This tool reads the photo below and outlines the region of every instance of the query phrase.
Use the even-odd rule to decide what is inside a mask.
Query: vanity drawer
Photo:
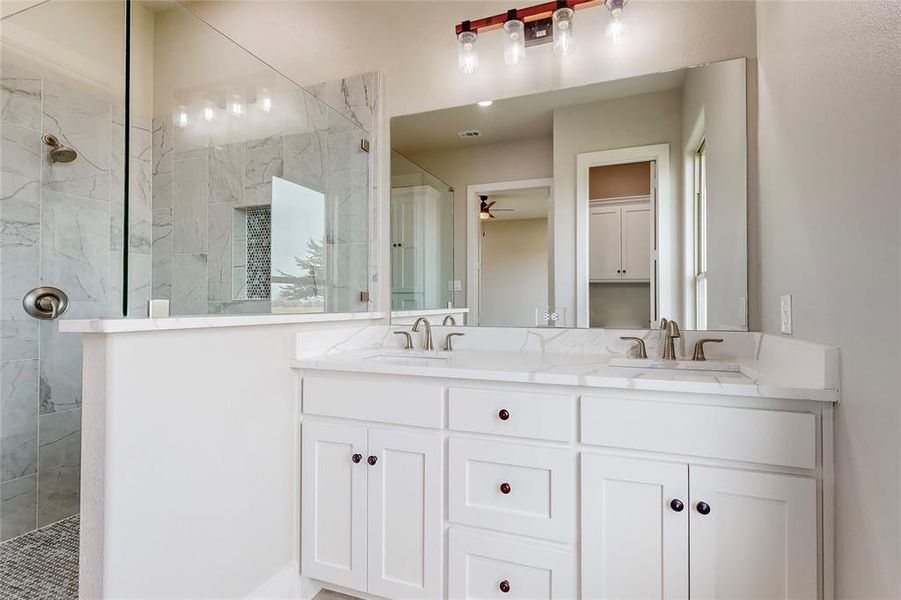
[[[586,444],[706,457],[755,463],[811,469],[816,468],[816,417],[809,413],[620,399],[583,396],[581,408],[581,441]]]
[[[547,394],[512,392],[463,388],[451,388],[449,392],[449,427],[455,430],[504,435],[554,441],[571,441],[574,435],[575,397],[561,394]]]
[[[448,478],[449,520],[457,523],[566,542],[573,541],[575,534],[576,492],[576,457],[573,451],[519,444],[455,438],[449,439],[449,474]]]
[[[440,386],[401,383],[395,380],[389,381],[312,376],[306,376],[303,380],[302,394],[303,398],[302,411],[307,414],[434,428],[442,428],[444,423],[443,414],[443,400],[444,388]]]
[[[448,596],[452,599],[501,598],[539,600],[568,600],[576,597],[575,559],[572,552],[547,547],[512,538],[462,531],[452,528],[449,532],[448,579]]]

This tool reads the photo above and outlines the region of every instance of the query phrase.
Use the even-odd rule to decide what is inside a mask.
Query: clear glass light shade
[[[478,37],[476,33],[471,31],[463,31],[458,36],[458,67],[462,73],[468,75],[473,73],[478,70],[479,62],[475,46]]]
[[[180,128],[185,128],[188,124],[188,117],[187,108],[183,105],[179,105],[176,109],[173,115],[173,121],[174,125]]]
[[[271,112],[273,105],[272,95],[269,89],[263,88],[258,92],[256,105],[261,111],[266,113]]]
[[[555,54],[562,56],[568,55],[574,50],[573,21],[574,11],[569,8],[560,8],[555,10],[552,16],[553,38],[553,46]]]
[[[605,32],[605,38],[608,44],[619,46],[624,44],[627,38],[627,29],[620,19],[614,18],[609,24]]]
[[[215,110],[214,106],[212,102],[205,102],[201,112],[202,118],[207,122],[212,122],[215,117]]]
[[[245,106],[242,97],[238,94],[232,94],[229,98],[227,104],[227,109],[230,114],[234,116],[242,116],[245,112]]]
[[[504,59],[506,64],[511,65],[516,65],[520,63],[525,56],[525,42],[524,25],[523,21],[517,20],[508,20],[503,24],[504,40]]]

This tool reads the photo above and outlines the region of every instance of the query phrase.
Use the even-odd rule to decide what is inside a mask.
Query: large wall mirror
[[[483,326],[649,328],[663,317],[676,320],[686,329],[747,330],[748,316],[747,231],[747,102],[745,58],[691,68],[395,118],[391,122],[392,165],[391,224],[392,309],[395,322],[402,323],[419,314],[451,315],[458,325]]]

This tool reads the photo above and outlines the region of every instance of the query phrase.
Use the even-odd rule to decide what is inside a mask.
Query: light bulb
[[[605,34],[605,38],[608,44],[616,46],[622,45],[627,40],[627,30],[619,18],[614,18],[607,27]]]
[[[182,128],[187,127],[188,123],[188,116],[186,107],[183,105],[179,105],[176,110],[173,116],[173,122],[177,127]]]
[[[504,37],[504,59],[506,64],[511,65],[516,65],[520,63],[525,56],[525,42],[524,25],[523,21],[516,19],[515,10],[511,10],[513,18],[509,18],[503,25]]]
[[[477,103],[479,107],[481,107],[486,108],[492,106],[493,102],[492,100],[484,100],[477,102]]]
[[[202,110],[202,115],[203,119],[207,122],[212,122],[215,116],[215,110],[211,101],[206,101]]]
[[[570,54],[574,49],[574,37],[572,25],[574,12],[571,8],[565,7],[561,7],[554,11],[552,16],[553,40],[554,53],[560,56],[564,56]]]
[[[458,36],[458,67],[463,74],[469,75],[478,70],[479,64],[478,57],[475,46],[478,36],[476,32],[470,31],[462,31]]]
[[[266,88],[261,88],[257,96],[257,105],[260,110],[267,113],[271,112],[273,106],[273,102],[272,97],[270,90]]]
[[[241,97],[239,94],[232,94],[229,98],[227,105],[227,109],[229,113],[235,116],[242,116],[245,112],[245,106]]]

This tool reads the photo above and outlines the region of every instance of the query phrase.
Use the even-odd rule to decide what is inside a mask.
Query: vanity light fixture
[[[557,7],[552,16],[553,26],[553,45],[554,53],[560,56],[565,56],[571,54],[575,47],[574,41],[573,22],[574,11],[567,4],[567,0],[558,0]]]
[[[518,18],[516,9],[512,9],[507,11],[507,19],[503,25],[504,39],[504,57],[505,63],[512,66],[520,63],[525,58],[525,31],[524,22]]]
[[[504,61],[509,65],[518,65],[525,57],[525,48],[553,41],[554,53],[560,56],[571,54],[575,48],[573,24],[575,11],[601,4],[601,0],[554,0],[528,7],[515,9],[480,19],[463,21],[454,27],[458,42],[458,68],[465,74],[472,74],[479,68],[475,45],[480,34],[495,29],[502,29],[504,36]],[[613,20],[606,34],[608,41],[617,45],[624,43],[625,29],[620,20],[624,8],[630,0],[603,0],[604,4],[610,12]]]
[[[270,90],[266,88],[261,88],[258,93],[256,105],[262,112],[269,113],[273,107],[273,99]]]
[[[478,106],[484,108],[490,107],[493,103],[493,100],[482,100],[477,103]]]
[[[183,105],[178,105],[173,115],[173,121],[174,125],[180,128],[185,128],[188,124],[188,117],[187,108]]]
[[[206,101],[202,109],[201,114],[203,119],[208,123],[212,122],[215,116],[215,109],[213,103],[210,101]]]
[[[605,35],[607,42],[618,47],[626,41],[626,28],[621,19],[624,8],[629,0],[606,0],[605,5],[610,12],[612,19],[606,30]]]
[[[245,111],[245,106],[241,95],[237,94],[231,94],[227,103],[227,111],[231,114],[235,116],[240,116],[244,115]]]
[[[464,21],[459,27],[461,28],[457,35],[458,45],[458,67],[463,74],[469,75],[475,72],[478,68],[479,64],[477,52],[475,47],[478,37],[478,33],[471,30],[470,21]]]

